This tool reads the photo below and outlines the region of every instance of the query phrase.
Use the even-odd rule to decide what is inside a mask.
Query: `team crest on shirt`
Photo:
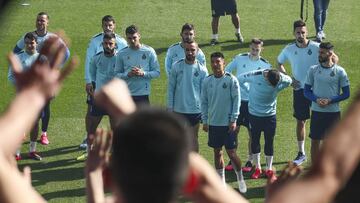
[[[174,57],[177,57],[177,54],[174,54]]]
[[[223,87],[222,85],[223,89],[225,89],[227,88],[227,84],[225,83],[223,83]]]
[[[335,76],[335,72],[333,70],[330,74],[331,77],[334,77]]]
[[[130,60],[130,56],[127,56],[127,60]]]
[[[243,64],[243,68],[246,68],[246,64]]]
[[[310,48],[307,53],[309,54],[307,55],[312,55],[312,50]]]
[[[318,73],[321,74],[321,70],[319,70]]]
[[[294,55],[297,55],[298,54],[296,50],[294,53]]]
[[[142,59],[145,60],[146,58],[145,52],[142,56]]]
[[[198,71],[197,70],[194,74],[195,77],[198,77],[199,75]]]
[[[261,68],[262,67],[258,67],[257,70],[260,70]]]

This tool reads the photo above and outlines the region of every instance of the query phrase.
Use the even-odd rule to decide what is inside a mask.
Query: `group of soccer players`
[[[165,60],[165,68],[168,80],[167,93],[167,109],[185,117],[193,133],[193,150],[199,152],[198,133],[201,122],[204,130],[209,135],[208,144],[214,151],[215,168],[225,184],[225,166],[222,149],[224,145],[230,160],[229,169],[236,172],[240,192],[245,193],[247,189],[242,172],[253,172],[250,178],[257,179],[264,175],[271,181],[276,181],[276,176],[273,170],[274,139],[276,127],[276,108],[277,94],[286,87],[293,86],[293,98],[294,116],[297,120],[296,132],[298,140],[299,152],[293,163],[300,165],[306,160],[305,149],[305,125],[311,114],[310,132],[311,144],[311,160],[314,161],[319,150],[321,141],[326,133],[340,117],[339,102],[346,99],[350,96],[349,80],[344,69],[338,65],[338,58],[334,52],[334,46],[328,42],[318,43],[307,39],[308,32],[305,23],[300,20],[294,22],[293,28],[295,41],[284,48],[277,58],[278,68],[274,70],[269,62],[260,56],[264,43],[261,39],[255,38],[251,40],[249,52],[237,55],[226,67],[224,55],[220,52],[215,52],[210,55],[210,66],[213,74],[208,74],[205,57],[195,40],[195,30],[193,25],[185,23],[180,31],[181,41],[169,47]],[[126,40],[115,33],[115,19],[108,14],[102,18],[102,32],[92,38],[87,49],[85,65],[85,76],[88,108],[85,120],[86,128],[86,138],[95,131],[103,116],[110,114],[96,104],[93,95],[112,79],[116,77],[124,80],[127,84],[134,102],[139,106],[148,105],[152,79],[160,76],[160,66],[154,49],[140,42],[141,36],[137,26],[131,25],[125,29]],[[28,33],[21,38],[14,49],[25,70],[38,58],[41,44],[53,34],[47,31],[49,15],[42,12],[37,15],[36,31]],[[242,124],[249,133],[248,158],[244,168],[241,162],[236,150],[238,144],[237,135]],[[41,156],[36,152],[36,144],[38,129],[37,124],[31,132],[31,138],[29,156],[34,159],[41,160]],[[260,136],[264,131],[265,147],[266,171],[261,170],[260,159]],[[48,103],[39,118],[43,119],[42,123],[47,126],[50,114],[50,108]],[[42,128],[41,144],[49,144],[46,131],[46,126]],[[284,65],[286,61],[290,61],[292,77],[287,75]],[[84,139],[83,147],[89,149],[89,139]],[[9,79],[14,82],[13,72],[9,71]],[[111,126],[114,127],[114,120],[110,117]],[[65,61],[71,52],[66,52]],[[21,159],[19,152],[15,158]],[[78,159],[86,158],[86,153]],[[236,70],[236,77],[231,73]]]

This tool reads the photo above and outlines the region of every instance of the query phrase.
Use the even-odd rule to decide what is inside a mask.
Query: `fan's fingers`
[[[19,74],[22,70],[22,66],[19,60],[14,53],[10,52],[7,57],[8,60],[12,70],[14,73],[15,74]]]
[[[71,60],[63,69],[60,74],[59,81],[60,82],[61,82],[70,75],[71,72],[76,69],[79,63],[79,58],[76,56],[74,56]]]

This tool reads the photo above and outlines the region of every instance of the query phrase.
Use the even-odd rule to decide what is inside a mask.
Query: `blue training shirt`
[[[266,60],[261,57],[260,58],[256,60],[252,60],[249,53],[244,53],[246,54],[240,54],[235,56],[233,60],[226,66],[225,70],[228,72],[232,72],[236,69],[236,76],[238,77],[242,74],[251,71],[263,69],[268,69],[272,67],[270,63]],[[241,100],[244,101],[248,101],[249,99],[249,95],[248,97],[250,86],[251,85],[247,82],[240,82],[239,80],[240,86]]]
[[[208,72],[205,66],[196,60],[194,64],[187,64],[185,59],[181,59],[172,65],[170,74],[168,78],[167,103],[167,107],[172,110],[179,113],[201,113],[201,91],[203,80],[208,76]]]
[[[39,53],[44,43],[48,38],[52,36],[56,36],[56,34],[49,32],[48,32],[43,36],[38,36],[34,30],[33,34],[36,36],[37,40],[37,50]],[[16,45],[13,51],[15,54],[20,52],[20,51],[24,50],[25,46],[25,42],[24,39],[25,35],[20,38],[16,44]],[[64,58],[64,62],[68,60],[70,56],[70,51],[64,42],[61,40],[62,43],[65,44],[66,50]]]
[[[185,51],[183,47],[181,46],[181,42],[179,42],[177,43],[172,45],[168,48],[165,59],[165,69],[167,76],[169,76],[171,71],[172,65],[177,61],[181,59],[185,58]],[[197,60],[205,66],[206,66],[206,61],[205,56],[202,50],[199,47],[196,57]]]
[[[26,71],[31,68],[31,65],[35,62],[39,55],[37,52],[31,55],[30,55],[24,51],[21,51],[16,54],[21,64],[23,69],[22,71]],[[11,68],[12,67],[9,67],[8,74],[8,79],[11,83],[15,85],[15,79],[14,74]]]
[[[347,74],[344,69],[340,66],[336,64],[329,68],[318,65],[312,66],[308,72],[306,80],[306,85],[311,85],[313,94],[318,98],[329,98],[331,99],[340,95],[341,88],[345,87],[350,85],[349,80]],[[311,110],[321,112],[340,112],[339,102],[332,103],[324,107],[320,107],[316,102],[312,101]]]
[[[95,91],[97,91],[101,89],[103,85],[107,84],[109,81],[115,77],[114,72],[116,61],[116,52],[114,56],[109,57],[105,56],[104,52],[100,52],[93,56],[91,60],[89,69],[91,81],[95,82]]]
[[[154,49],[146,45],[142,44],[139,49],[134,49],[127,47],[119,51],[116,61],[115,73],[118,78],[125,80],[132,96],[138,96],[149,95],[151,90],[150,80],[160,76],[160,67],[158,61],[157,56]],[[144,76],[141,77],[139,76],[128,77],[128,73],[132,70],[134,66],[141,67],[144,72]]]
[[[100,33],[94,36],[93,36],[88,45],[87,52],[86,50],[85,69],[85,79],[86,83],[91,83],[89,68],[90,66],[91,58],[98,53],[103,51],[103,45],[102,45],[104,33]],[[126,47],[128,45],[127,44],[126,40],[117,34],[115,34],[116,38],[116,50],[118,51]]]
[[[221,77],[217,79],[214,75],[210,75],[204,80],[202,89],[201,98],[202,120],[203,124],[207,124],[213,126],[228,126],[232,122],[236,122],[239,114],[240,102],[241,99],[240,94],[238,79],[230,73],[226,73]]]
[[[248,107],[249,109],[249,113],[255,116],[264,117],[271,116],[276,114],[276,110],[277,96],[280,91],[287,87],[291,85],[292,81],[291,77],[284,74],[280,73],[280,79],[276,87],[271,86],[267,80],[264,75],[264,70],[257,70],[259,71],[254,71],[242,74],[239,78],[241,82],[250,82],[249,101]]]
[[[283,49],[277,59],[279,64],[284,64],[287,60],[290,63],[293,77],[300,82],[300,88],[304,88],[305,81],[307,73],[311,66],[314,65],[318,64],[319,47],[319,43],[309,40],[307,47],[302,48],[298,47],[296,43],[295,42],[288,45]]]

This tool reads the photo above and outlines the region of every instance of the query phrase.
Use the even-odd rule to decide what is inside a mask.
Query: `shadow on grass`
[[[250,38],[249,41],[243,42],[245,43],[240,43],[236,40],[232,40],[220,41],[218,45],[214,45],[217,46],[221,46],[221,50],[226,51],[232,51],[241,48],[245,48],[249,47],[250,43]],[[268,46],[277,45],[284,45],[284,46],[292,42],[294,42],[294,39],[265,39],[264,42],[264,47]],[[160,48],[156,48],[155,50],[157,54],[158,55],[159,55],[167,51],[168,47],[164,47]],[[199,44],[199,47],[202,48],[210,47],[213,45],[210,45],[210,40],[209,43],[203,43]]]
[[[253,188],[248,188],[247,192],[244,194],[240,194],[243,196],[247,199],[260,198],[264,198],[265,196],[265,188],[263,187],[251,187]]]
[[[223,41],[219,42],[219,44],[214,46],[221,46],[221,49],[224,51],[230,51],[235,50],[241,48],[245,48],[249,47],[250,43],[250,41],[242,43],[240,43],[235,40],[226,40],[228,41]],[[284,45],[284,46],[292,42],[294,42],[294,39],[265,39],[264,42],[264,47],[268,46],[277,45]],[[206,47],[211,46],[213,46],[208,43],[202,43],[204,44],[199,44],[199,47],[203,48]]]
[[[70,168],[60,169],[48,170],[44,170],[32,173],[32,185],[34,186],[38,186],[43,185],[49,182],[55,182],[72,181],[77,180],[84,179],[84,168],[82,167],[74,167]]]
[[[78,189],[64,190],[60,191],[56,191],[43,194],[41,195],[47,200],[49,200],[57,198],[72,197],[81,197],[85,196],[85,188],[80,188]]]

